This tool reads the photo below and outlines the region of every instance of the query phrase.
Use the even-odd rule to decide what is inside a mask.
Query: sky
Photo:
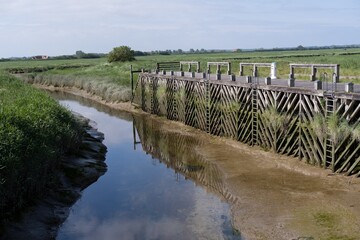
[[[321,46],[355,44],[360,44],[360,0],[214,0],[74,0],[0,0],[0,58],[40,55],[56,56],[60,55],[73,54],[78,50],[88,53],[107,53],[115,47],[125,45],[130,46],[133,50],[148,51],[154,50],[179,49],[185,50],[194,49],[239,49],[288,47],[305,46]]]

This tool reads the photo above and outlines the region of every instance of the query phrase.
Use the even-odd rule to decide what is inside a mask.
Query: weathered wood
[[[312,125],[305,125],[313,122],[316,115],[322,116],[326,126],[329,116],[335,114],[342,121],[346,121],[353,129],[360,124],[360,98],[355,98],[351,95],[331,94],[304,89],[295,91],[289,88],[268,86],[255,84],[239,84],[238,82],[195,79],[190,77],[181,77],[158,74],[140,73],[137,86],[134,90],[134,98],[144,111],[154,114],[165,116],[169,119],[183,122],[187,125],[206,131],[214,135],[228,137],[252,145],[256,144],[279,153],[300,158],[311,164],[329,168],[335,172],[344,172],[351,175],[357,175],[360,171],[360,145],[358,140],[349,137],[340,140],[335,143],[331,141],[331,137],[328,131],[324,137],[316,135]],[[274,125],[262,116],[270,107],[274,108],[282,121],[283,126]]]

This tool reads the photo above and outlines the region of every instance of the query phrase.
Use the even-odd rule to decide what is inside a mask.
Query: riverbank
[[[0,200],[0,225],[10,219],[12,219],[24,209],[29,206],[35,201],[45,195],[44,189],[56,181],[52,172],[58,167],[61,156],[77,152],[82,135],[82,130],[70,111],[61,106],[53,99],[49,96],[9,75],[0,73],[0,191],[1,195]]]
[[[45,87],[46,89],[54,91],[65,91],[80,96],[95,100],[112,108],[144,115],[165,131],[173,131],[182,134],[190,134],[206,143],[201,149],[197,149],[204,158],[216,164],[222,173],[221,179],[230,196],[224,198],[236,199],[231,202],[234,222],[234,227],[240,230],[245,239],[295,239],[302,237],[317,239],[357,239],[360,234],[359,225],[360,207],[357,202],[360,197],[360,183],[359,179],[338,175],[334,175],[329,171],[310,166],[293,158],[282,156],[251,147],[232,140],[212,136],[177,122],[171,122],[161,118],[144,113],[127,103],[109,103],[94,95],[72,88],[63,88]]]
[[[46,196],[38,201],[23,213],[20,221],[12,221],[7,223],[4,229],[7,231],[2,235],[0,235],[0,239],[6,240],[27,239],[39,240],[56,238],[59,226],[65,221],[69,214],[70,208],[81,196],[82,190],[93,183],[106,172],[106,165],[104,162],[105,158],[106,148],[102,143],[104,137],[102,133],[98,132],[94,125],[90,120],[76,114],[77,121],[81,123],[84,133],[78,152],[74,155],[72,155],[62,158],[59,166],[53,174],[57,181],[52,187],[45,190]]]

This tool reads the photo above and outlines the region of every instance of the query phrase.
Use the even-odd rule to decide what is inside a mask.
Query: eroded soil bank
[[[81,196],[81,192],[106,172],[105,156],[106,148],[102,143],[104,137],[102,133],[98,132],[90,120],[74,113],[78,120],[82,124],[85,131],[82,142],[80,146],[80,150],[76,155],[64,157],[61,161],[58,171],[54,173],[57,182],[53,184],[53,188],[48,190],[44,197],[39,200],[32,206],[24,212],[20,221],[8,222],[4,228],[4,233],[0,235],[0,239],[5,240],[16,240],[33,239],[31,240],[55,239],[60,225],[65,221],[69,214],[70,208]]]
[[[307,165],[297,159],[267,152],[255,147],[251,147],[232,140],[211,136],[201,131],[189,127],[177,122],[173,122],[154,116],[146,114],[149,120],[152,121],[164,131],[171,131],[193,136],[203,143],[195,150],[207,160],[217,165],[221,172],[221,180],[228,195],[225,199],[232,199],[232,213],[235,227],[240,230],[245,239],[360,239],[360,179],[332,174],[330,171]],[[75,89],[61,89],[68,92],[91,99],[114,108],[140,114],[145,114],[128,104],[121,104],[107,103],[96,97]]]

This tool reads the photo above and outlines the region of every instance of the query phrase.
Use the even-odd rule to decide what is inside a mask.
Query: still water
[[[167,132],[159,126],[162,122],[143,116],[134,116],[109,109],[103,106],[97,106],[88,101],[61,95],[54,96],[59,99],[60,103],[96,122],[98,130],[104,133],[105,137],[104,143],[108,149],[106,157],[107,171],[99,180],[84,190],[82,197],[72,208],[69,217],[60,228],[57,239],[62,240],[84,239],[88,240],[137,239],[241,239],[238,233],[232,229],[229,205],[221,198],[221,181],[216,180],[219,176],[217,168],[199,157],[194,150],[200,143],[194,138],[175,132]]]

